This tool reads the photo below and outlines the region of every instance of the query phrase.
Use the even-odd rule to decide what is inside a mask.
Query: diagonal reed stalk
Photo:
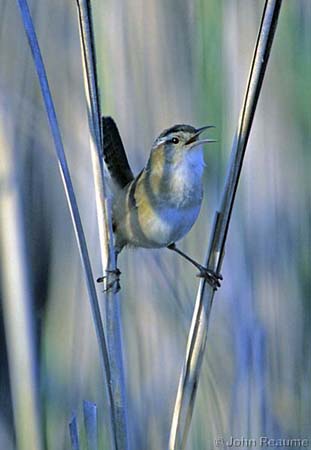
[[[282,0],[266,0],[261,23],[255,47],[244,99],[237,128],[232,147],[230,160],[219,210],[216,213],[206,260],[208,267],[216,272],[220,273],[225,250],[225,245],[235,198],[247,144],[265,72],[276,27]],[[187,343],[186,356],[180,377],[171,426],[169,441],[169,450],[179,450],[185,448],[192,415],[204,352],[206,345],[208,326],[215,291],[202,279],[197,293],[196,302]]]
[[[53,101],[50,91],[46,73],[33,23],[28,5],[27,0],[18,0],[23,25],[28,39],[37,73],[44,102],[53,139],[60,172],[70,211],[73,225],[83,267],[89,300],[99,347],[100,362],[103,368],[106,380],[105,387],[107,390],[110,412],[109,416],[110,420],[112,448],[117,449],[117,435],[115,415],[114,401],[111,384],[111,372],[107,348],[99,305],[86,242],[78,207],[66,159]]]
[[[101,252],[101,260],[103,273],[110,273],[106,270],[115,270],[115,255],[113,241],[111,208],[110,207],[107,182],[103,172],[102,144],[100,100],[97,79],[97,69],[91,5],[90,0],[77,0],[81,42],[81,48],[84,71],[85,90],[87,103],[90,132],[91,153],[96,197],[96,203]],[[111,373],[110,383],[114,399],[114,416],[116,423],[116,450],[124,450],[128,449],[128,431],[126,409],[125,383],[124,376],[119,296],[110,289],[105,295],[106,321],[106,332],[110,363]]]

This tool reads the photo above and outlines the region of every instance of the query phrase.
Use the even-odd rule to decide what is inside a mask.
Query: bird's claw
[[[217,290],[221,285],[220,281],[224,279],[223,278],[221,274],[218,274],[212,270],[206,268],[202,266],[201,265],[199,274],[197,274],[197,277],[202,278],[204,278],[214,290]]]
[[[99,283],[104,283],[104,292],[108,292],[112,289],[114,293],[116,293],[121,289],[120,282],[120,278],[121,272],[117,267],[116,269],[110,270],[106,270],[106,275],[103,276],[98,278],[97,281]]]

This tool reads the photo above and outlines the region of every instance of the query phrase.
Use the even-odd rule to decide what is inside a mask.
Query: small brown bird
[[[132,172],[116,125],[111,117],[103,117],[102,122],[104,141],[104,158],[112,180],[113,202],[113,229],[114,233],[116,258],[125,246],[152,248],[161,248],[165,247],[178,253],[199,269],[198,277],[204,277],[213,288],[219,288],[222,277],[202,266],[177,248],[175,244],[188,233],[198,217],[203,197],[203,187],[202,180],[204,165],[202,144],[216,142],[209,139],[198,139],[202,132],[213,127],[207,126],[197,129],[189,125],[176,125],[163,131],[155,141],[152,147],[149,159],[144,169],[135,178]],[[108,283],[107,290],[117,281],[118,288],[120,271],[115,272],[116,278],[113,283]],[[104,281],[105,277],[100,277],[98,281]]]

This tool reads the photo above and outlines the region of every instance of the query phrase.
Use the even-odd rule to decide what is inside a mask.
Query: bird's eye
[[[174,144],[178,144],[179,143],[179,139],[177,137],[173,137],[175,138],[172,138],[172,143]]]

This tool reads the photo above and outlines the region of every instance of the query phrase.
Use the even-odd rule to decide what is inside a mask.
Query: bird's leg
[[[116,268],[112,270],[107,269],[106,271],[106,275],[103,276],[98,278],[97,281],[99,283],[103,282],[104,284],[104,292],[107,292],[113,289],[113,292],[116,293],[121,289],[120,282],[120,278],[121,272],[118,268],[117,266],[117,262],[118,252],[115,252],[115,266]]]
[[[196,276],[203,278],[205,278],[208,283],[210,284],[210,286],[216,290],[220,285],[220,280],[223,280],[222,275],[218,274],[217,274],[213,271],[203,266],[194,260],[179,249],[177,248],[175,243],[171,243],[167,248],[174,251],[183,257],[192,264],[199,269],[199,274]]]

